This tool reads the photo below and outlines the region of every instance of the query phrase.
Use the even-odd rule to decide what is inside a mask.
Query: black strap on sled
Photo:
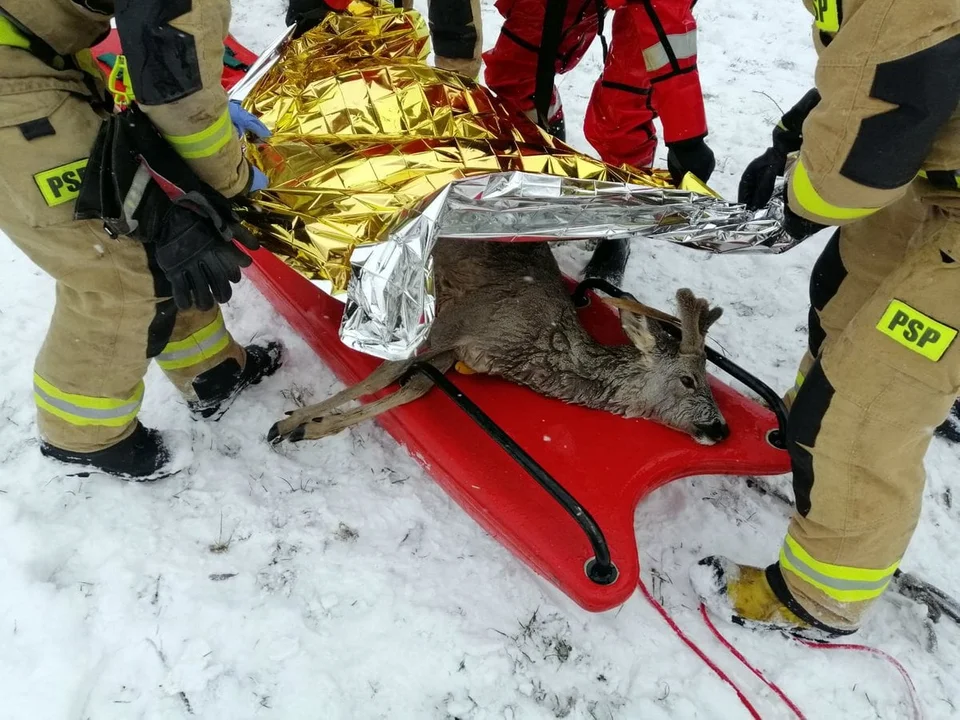
[[[591,581],[599,585],[610,585],[618,579],[619,571],[611,559],[610,549],[600,526],[581,503],[571,494],[521,447],[477,405],[440,371],[428,362],[418,362],[413,364],[401,384],[410,376],[418,373],[425,376],[515,461],[558,503],[579,526],[588,539],[594,554],[584,566],[584,572]]]

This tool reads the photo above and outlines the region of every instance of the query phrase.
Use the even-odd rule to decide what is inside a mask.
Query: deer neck
[[[565,332],[529,347],[524,351],[512,353],[508,361],[495,362],[490,371],[509,380],[529,387],[540,394],[571,403],[622,414],[626,411],[626,405],[618,399],[629,377],[633,388],[637,386],[637,351],[631,346],[606,346],[598,343],[579,327],[572,332]]]
[[[630,345],[609,346],[600,344],[590,338],[589,342],[574,350],[570,356],[575,365],[576,381],[570,383],[574,396],[563,399],[597,409],[623,414],[627,407],[626,403],[621,401],[620,397],[629,379],[631,388],[637,389],[637,351]]]

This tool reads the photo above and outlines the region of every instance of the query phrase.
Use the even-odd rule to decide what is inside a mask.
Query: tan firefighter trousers
[[[73,207],[83,169],[101,121],[85,98],[59,89],[37,89],[57,86],[47,67],[24,52],[18,55],[18,69],[21,79],[35,62],[39,79],[15,85],[23,92],[0,92],[0,229],[34,262],[57,281],[55,312],[35,366],[34,387],[40,433],[45,441],[58,448],[78,452],[100,451],[132,434],[144,392],[143,379],[152,356],[187,399],[195,399],[191,382],[197,375],[232,357],[243,367],[246,353],[228,334],[218,309],[206,312],[177,312],[165,289],[166,282],[143,245],[129,238],[111,239],[97,221],[73,221]]]
[[[937,204],[931,187],[923,180],[917,180],[904,199],[837,232],[818,260],[811,279],[810,348],[802,363],[790,412],[788,439],[793,468],[797,508],[780,553],[778,574],[788,594],[816,621],[838,629],[856,629],[866,608],[887,588],[918,522],[925,479],[923,459],[936,427],[945,419],[960,390],[960,342],[956,337],[960,322],[960,210]]]
[[[480,73],[482,46],[482,24],[480,6],[480,0],[429,0],[428,5],[429,24],[436,67],[456,72],[476,80]],[[403,7],[408,10],[413,8],[415,0],[403,0]]]

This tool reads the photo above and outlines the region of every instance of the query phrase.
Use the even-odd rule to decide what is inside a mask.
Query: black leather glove
[[[703,182],[707,182],[715,168],[715,157],[713,152],[704,141],[703,137],[699,137],[668,144],[668,151],[667,162],[674,184],[678,186],[687,172],[691,173]]]
[[[782,225],[785,232],[791,237],[799,241],[806,239],[829,226],[804,218],[797,214],[790,208],[789,201],[789,193],[786,184],[783,189],[784,213],[784,217]]]
[[[773,195],[777,178],[784,175],[788,155],[776,147],[770,147],[760,156],[751,161],[746,168],[740,180],[738,191],[738,202],[745,205],[750,210],[755,210],[766,206],[769,202]]]
[[[334,10],[323,0],[290,0],[286,16],[286,26],[296,25],[293,37],[299,37],[320,23],[327,14]]]
[[[772,198],[777,178],[784,175],[788,154],[800,150],[802,143],[802,126],[807,116],[820,101],[820,94],[815,88],[805,94],[797,104],[784,114],[772,134],[772,145],[761,155],[749,163],[741,178],[738,191],[738,202],[746,205],[749,210],[755,210],[766,206]]]
[[[151,244],[157,263],[169,281],[176,306],[183,310],[195,307],[200,310],[209,310],[217,303],[226,303],[232,296],[232,285],[241,279],[240,269],[251,265],[251,259],[232,242],[234,238],[249,249],[256,250],[260,243],[238,224],[227,224],[204,196],[197,192],[189,192],[172,202],[156,183],[151,182],[136,213],[139,225],[134,235],[146,244]]]

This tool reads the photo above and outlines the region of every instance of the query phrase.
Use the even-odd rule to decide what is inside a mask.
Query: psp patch
[[[839,0],[812,0],[812,8],[815,19],[815,24],[819,30],[829,33],[835,33],[839,31],[841,19],[841,14]]]
[[[51,208],[76,199],[79,195],[84,172],[88,163],[88,159],[83,159],[37,173],[33,176],[36,184],[46,203]]]
[[[899,300],[893,300],[890,304],[876,327],[883,333],[905,347],[935,362],[940,360],[957,336],[958,331],[933,319]]]

